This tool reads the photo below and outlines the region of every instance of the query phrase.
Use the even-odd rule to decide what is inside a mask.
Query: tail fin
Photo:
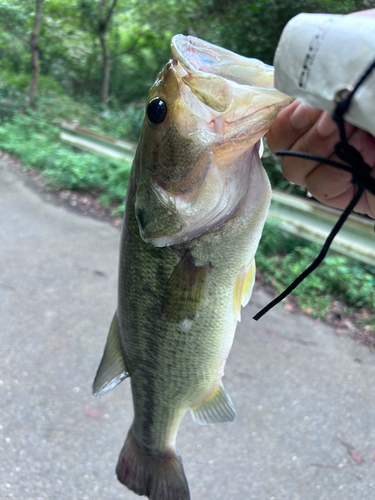
[[[190,500],[190,496],[188,484],[186,479],[181,458],[176,452],[171,451],[161,454],[154,455],[143,450],[136,440],[131,429],[130,430],[120,455],[116,470],[117,476],[120,482],[137,494],[146,496],[151,500]]]

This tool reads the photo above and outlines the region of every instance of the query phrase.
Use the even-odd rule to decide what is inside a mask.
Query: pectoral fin
[[[196,266],[194,260],[189,251],[187,251],[184,256],[174,270],[166,285],[163,298],[162,311],[168,320],[177,321],[181,321],[185,319],[193,319],[199,306],[205,298],[211,265]]]
[[[241,306],[243,307],[247,305],[250,299],[255,280],[256,270],[255,264],[255,260],[253,260],[250,266],[246,271],[246,269],[242,269],[239,274],[236,281],[234,293],[234,307],[238,322],[241,318],[240,310],[241,312]]]
[[[129,376],[122,351],[119,338],[119,328],[118,324],[117,313],[115,313],[110,328],[102,359],[97,372],[93,385],[93,394],[98,397],[101,396],[112,389],[117,385],[125,378]]]
[[[191,408],[192,416],[194,421],[201,425],[211,424],[234,421],[236,417],[235,409],[228,393],[221,382],[220,385],[211,393],[209,397],[196,407]]]

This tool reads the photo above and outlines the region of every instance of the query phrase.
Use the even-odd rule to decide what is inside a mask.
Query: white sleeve
[[[375,18],[320,14],[300,14],[290,20],[283,31],[275,55],[274,63],[275,69],[275,87],[286,94],[320,109],[332,112],[336,104],[336,96],[344,89],[352,89],[363,74],[375,59]],[[355,125],[375,135],[375,69],[354,95],[345,119]]]

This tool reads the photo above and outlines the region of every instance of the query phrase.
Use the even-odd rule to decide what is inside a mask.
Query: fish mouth
[[[256,59],[248,58],[232,52],[226,49],[192,36],[185,36],[180,34],[174,36],[171,41],[171,51],[175,63],[180,63],[188,74],[195,75],[202,75],[212,74],[243,85],[258,86],[269,88],[274,87],[274,68]]]
[[[210,110],[211,118],[207,125],[210,131],[222,136],[226,142],[236,140],[242,140],[249,147],[256,143],[267,131],[272,120],[280,110],[290,103],[292,99],[274,88],[274,68],[258,60],[242,56],[192,36],[176,35],[171,40],[172,61],[174,70],[179,76],[182,83],[189,87],[193,94]]]

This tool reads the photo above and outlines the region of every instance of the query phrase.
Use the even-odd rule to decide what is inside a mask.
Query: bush
[[[122,109],[117,106],[108,108],[97,102],[90,102],[86,99],[78,102],[63,94],[59,94],[52,86],[40,97],[36,100],[37,108],[33,110],[29,108],[28,87],[21,88],[26,82],[20,75],[18,80],[0,80],[0,148],[18,157],[26,168],[34,167],[42,172],[46,183],[60,189],[83,190],[99,195],[99,201],[105,206],[118,204],[116,216],[121,214],[131,166],[130,162],[103,158],[89,153],[85,153],[61,142],[59,136],[60,131],[59,126],[62,121],[77,121],[83,126],[121,138],[137,141],[143,119],[144,110],[133,106]]]
[[[30,73],[15,73],[2,68],[1,67],[0,79],[0,87],[5,88],[13,89],[26,95],[29,90],[31,82],[31,77]],[[49,76],[41,75],[39,77],[39,88],[38,92],[40,96],[49,95],[47,94],[53,93],[56,95],[63,95],[63,90],[60,84],[53,78]]]
[[[144,116],[144,109],[135,107],[130,105],[124,109],[117,107],[105,108],[100,114],[100,123],[98,126],[98,130],[104,131],[106,133],[120,138],[124,138],[128,140],[137,142],[139,138],[140,133]]]
[[[124,199],[131,166],[130,162],[102,158],[92,154],[77,152],[72,148],[61,143],[59,139],[59,128],[39,118],[37,112],[36,115],[15,114],[12,121],[3,123],[0,129],[0,148],[18,157],[26,168],[31,167],[41,170],[47,183],[62,189],[83,190],[96,193],[101,195],[101,201],[107,205],[114,203],[122,203]]]

